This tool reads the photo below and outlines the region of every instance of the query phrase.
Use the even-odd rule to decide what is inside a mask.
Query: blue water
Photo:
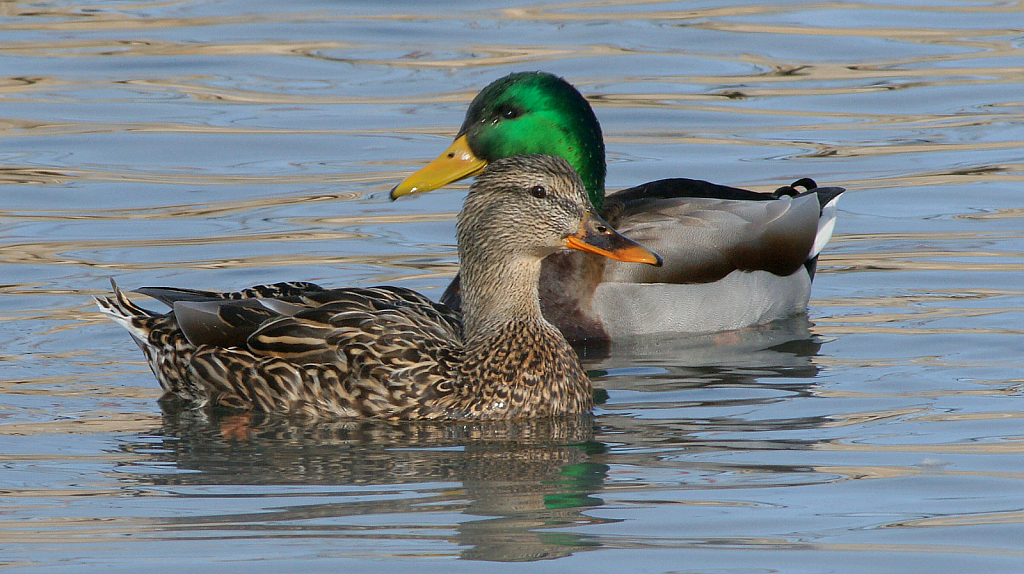
[[[1024,96],[1024,6],[1021,2],[768,3],[708,2],[490,3],[459,12],[450,4],[333,2],[5,3],[0,10],[0,567],[7,572],[126,571],[375,572],[393,569],[492,573],[529,568],[531,572],[812,573],[1024,572]],[[505,425],[386,425],[350,422],[299,428],[277,420],[162,415],[157,384],[125,331],[98,315],[90,297],[107,292],[111,276],[127,288],[156,284],[227,290],[280,280],[306,280],[334,286],[391,283],[438,296],[456,269],[454,221],[466,184],[391,203],[386,191],[447,146],[476,90],[508,72],[533,69],[562,74],[590,97],[607,138],[610,190],[664,177],[691,177],[767,191],[804,176],[845,188],[835,237],[821,258],[808,316],[741,333],[641,340],[585,364],[607,397],[590,418]]]

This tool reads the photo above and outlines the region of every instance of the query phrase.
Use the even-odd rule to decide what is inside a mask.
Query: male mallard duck
[[[578,176],[564,159],[533,155],[493,161],[473,184],[457,223],[463,315],[414,292],[396,287],[326,290],[310,283],[281,283],[233,293],[217,293],[171,288],[139,289],[173,307],[167,314],[155,314],[128,301],[115,285],[113,297],[96,298],[101,310],[128,330],[144,352],[165,393],[164,400],[320,417],[370,417],[398,420],[429,419],[500,419],[580,413],[592,407],[592,388],[574,352],[557,329],[544,320],[538,302],[538,284],[542,259],[564,247],[629,261],[660,265],[658,256],[616,233],[597,215]]]
[[[477,173],[489,162],[518,153],[541,153],[564,157],[583,179],[591,200],[603,217],[624,235],[646,245],[663,256],[666,264],[659,268],[617,263],[579,253],[561,253],[544,260],[540,292],[543,314],[572,341],[607,341],[644,333],[724,331],[760,324],[806,311],[817,256],[832,235],[840,187],[818,188],[812,179],[803,179],[770,195],[688,179],[659,180],[604,196],[605,154],[600,126],[587,100],[565,80],[543,72],[513,73],[488,85],[474,98],[454,142],[442,155],[395,187],[391,198],[430,190]],[[458,307],[458,276],[441,300]]]

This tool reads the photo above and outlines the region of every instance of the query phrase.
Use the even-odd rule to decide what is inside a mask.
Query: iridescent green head
[[[392,197],[433,189],[479,172],[487,163],[501,158],[527,154],[545,154],[561,157],[568,161],[580,176],[594,205],[600,209],[604,199],[605,159],[603,139],[600,126],[588,102],[571,84],[556,76],[542,72],[523,72],[509,75],[488,85],[472,101],[456,139],[450,148],[433,162],[401,183],[392,192]]]

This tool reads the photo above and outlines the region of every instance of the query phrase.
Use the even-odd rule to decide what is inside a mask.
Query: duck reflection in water
[[[814,429],[830,421],[819,418],[768,420],[681,418],[662,419],[637,418],[634,407],[614,399],[618,389],[660,394],[678,389],[753,388],[747,395],[710,393],[677,408],[705,409],[778,401],[779,394],[808,393],[817,370],[812,360],[820,344],[808,336],[806,319],[736,334],[727,344],[713,337],[677,341],[674,347],[664,341],[647,341],[648,353],[632,357],[617,355],[586,365],[612,397],[598,395],[598,414],[535,420],[479,422],[420,422],[394,423],[352,420],[303,424],[285,417],[250,414],[217,415],[208,411],[166,409],[162,425],[140,440],[126,442],[123,448],[145,458],[128,480],[135,489],[142,482],[187,492],[189,487],[223,486],[264,499],[280,492],[270,511],[230,514],[201,510],[202,516],[165,518],[164,528],[187,530],[216,523],[226,530],[260,529],[269,521],[277,531],[291,524],[307,533],[321,524],[327,546],[332,537],[391,540],[397,527],[417,541],[447,545],[463,559],[505,561],[552,559],[603,546],[602,537],[571,530],[619,520],[593,516],[587,510],[604,505],[607,492],[621,496],[638,485],[609,478],[612,468],[675,467],[687,481],[726,474],[763,474],[766,469],[699,459],[701,454],[731,451],[737,446],[712,436],[717,431],[763,435],[768,430]],[[310,504],[309,490],[295,503],[287,486],[356,486],[341,492],[329,489],[319,495],[328,502]],[[789,440],[779,445],[767,438],[761,448],[810,449],[814,443]],[[767,471],[805,476],[805,469],[778,467]],[[392,525],[379,531],[362,527],[367,520]],[[621,372],[639,367],[648,371],[643,376]],[[438,523],[453,524],[454,531],[437,527]],[[684,453],[671,460],[664,457],[671,452]]]
[[[260,513],[216,514],[216,522],[228,529],[258,529],[267,521],[307,529],[309,524],[328,523],[324,537],[375,536],[360,526],[338,526],[347,518],[361,522],[368,516],[395,515],[415,538],[447,543],[464,559],[503,561],[538,560],[566,556],[595,546],[585,535],[549,530],[607,522],[584,514],[584,509],[604,504],[597,494],[602,490],[608,466],[598,460],[605,447],[593,440],[594,420],[589,414],[549,419],[484,422],[412,422],[340,421],[301,425],[283,417],[248,414],[219,416],[196,410],[165,411],[163,426],[152,434],[163,438],[157,447],[151,441],[125,444],[125,449],[151,453],[152,462],[172,463],[179,472],[133,476],[133,480],[174,487],[212,485],[248,486],[337,485],[366,487],[339,495],[335,490],[325,495],[331,502],[309,504],[312,494],[302,497],[302,503]],[[453,537],[436,528],[435,515],[456,514],[457,532]],[[167,520],[185,531],[214,517],[174,518]],[[409,485],[408,490],[376,490],[373,486]],[[252,496],[267,497],[267,488],[259,488]],[[378,534],[384,539],[392,537],[392,528]],[[381,496],[413,491],[415,496]],[[336,502],[349,494],[355,501]]]

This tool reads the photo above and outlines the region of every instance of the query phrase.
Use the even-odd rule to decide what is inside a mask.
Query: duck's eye
[[[503,106],[498,110],[498,114],[501,119],[507,119],[509,120],[518,118],[521,114],[520,110],[514,107],[508,106]]]
[[[530,188],[529,193],[534,197],[540,199],[544,199],[547,195],[547,189],[541,185],[537,185]]]

